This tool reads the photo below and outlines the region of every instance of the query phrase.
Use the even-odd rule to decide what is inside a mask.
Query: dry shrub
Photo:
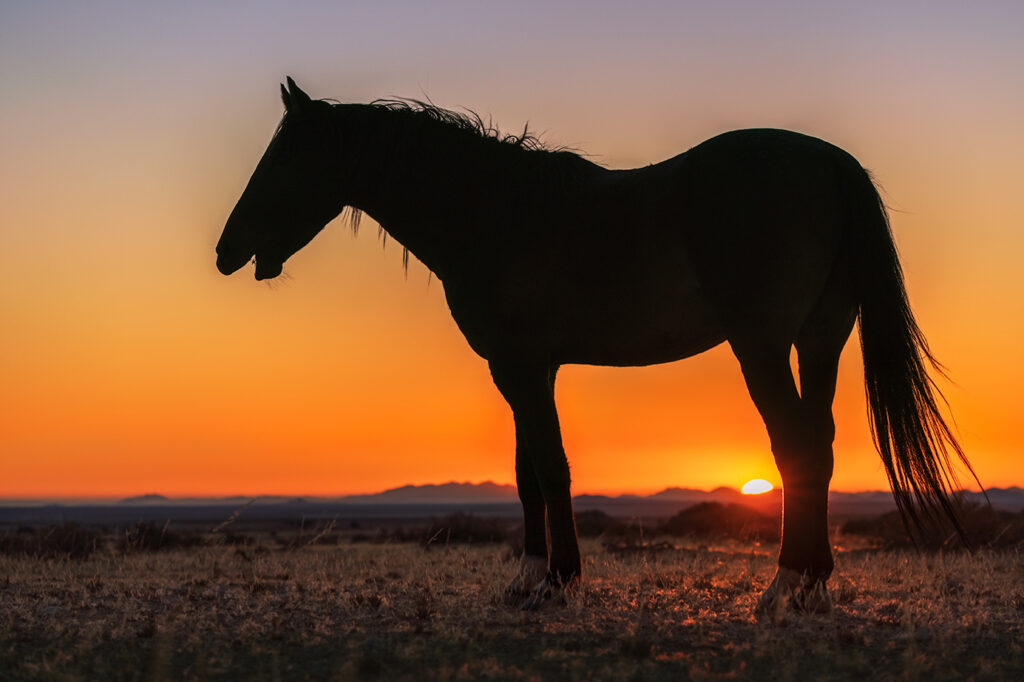
[[[577,533],[579,537],[597,537],[608,534],[613,535],[620,535],[629,534],[631,525],[634,525],[615,518],[603,511],[595,509],[577,512],[575,518]]]
[[[511,536],[508,524],[497,518],[486,518],[477,516],[471,513],[457,512],[439,519],[433,520],[423,538],[424,544],[429,545],[435,543],[449,544],[453,543],[468,544],[496,543],[508,541]]]
[[[649,555],[678,549],[672,544],[665,541],[645,541],[641,535],[620,535],[618,536],[606,536],[602,544],[605,550],[614,555]]]
[[[648,536],[657,531],[657,527],[645,528],[643,519],[635,517],[628,520],[619,520],[608,517],[600,533],[601,543],[606,550],[616,555],[645,554],[661,552],[670,549],[674,549],[673,544],[663,541],[652,542]],[[579,533],[583,537],[587,537],[583,533]]]
[[[390,530],[383,528],[378,529],[374,532],[358,533],[353,534],[349,537],[349,541],[353,544],[369,543],[374,544],[380,544],[388,542],[419,542],[423,533],[417,532],[409,532],[403,526],[399,526],[394,529]]]
[[[845,576],[839,576],[833,578],[830,590],[832,598],[835,604],[842,605],[848,605],[854,602],[858,598],[859,591],[855,583]]]
[[[840,528],[841,533],[868,538],[874,540],[884,547],[889,548],[906,547],[912,545],[911,539],[907,533],[906,528],[899,513],[894,510],[876,517],[852,519],[843,524]]]
[[[15,533],[7,533],[0,537],[0,554],[13,555],[23,555],[37,558],[52,559],[86,559],[102,547],[102,535],[71,521],[63,524],[43,527],[38,529],[30,528],[21,528]]]
[[[289,540],[283,541],[279,538],[275,538],[283,551],[295,551],[312,546],[336,546],[340,541],[340,533],[334,532],[336,525],[336,519],[314,526],[307,532],[304,518],[301,523],[297,534]]]
[[[226,531],[219,534],[223,539],[224,544],[230,546],[242,546],[244,547],[256,545],[256,541],[252,536],[247,534],[237,533],[230,531]]]
[[[205,543],[202,538],[196,535],[182,534],[169,529],[169,522],[159,525],[152,522],[141,522],[124,529],[123,533],[118,536],[117,549],[125,553],[155,551],[161,551],[201,546]]]
[[[669,519],[658,529],[661,533],[677,536],[688,536],[728,538],[746,541],[752,540],[763,541],[778,541],[780,537],[780,521],[740,504],[724,504],[717,502],[704,502],[685,509]]]
[[[963,503],[962,508],[961,523],[972,547],[1011,548],[1024,546],[1024,513],[1014,513],[975,503]],[[871,518],[850,520],[840,528],[843,533],[873,539],[883,547],[892,549],[916,546],[932,549],[962,547],[962,542],[951,528],[940,529],[916,540],[908,532],[899,513],[895,511]]]

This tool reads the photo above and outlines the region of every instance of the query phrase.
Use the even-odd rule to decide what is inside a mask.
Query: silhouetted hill
[[[164,504],[171,503],[171,499],[163,495],[152,493],[148,493],[142,495],[126,498],[118,502],[118,504],[129,505]]]
[[[727,498],[740,499],[744,497],[741,492],[733,488],[725,486],[720,486],[710,491],[710,496],[717,498]]]
[[[1024,509],[1024,488],[1016,486],[1012,486],[1007,488],[994,488],[987,490],[988,499],[994,508],[1017,509]],[[986,504],[986,497],[980,493],[966,492],[963,494],[966,501],[974,502],[980,504]]]
[[[659,530],[672,535],[684,536],[688,535],[701,536],[731,537],[742,540],[777,540],[780,536],[780,526],[778,517],[765,514],[742,504],[714,502],[702,502],[679,512],[664,523]]]
[[[498,503],[519,501],[515,486],[498,484],[488,481],[482,483],[452,482],[441,484],[407,485],[374,494],[345,496],[336,500],[341,503],[419,504],[436,502],[455,503]]]
[[[710,494],[709,492],[697,489],[676,487],[670,487],[648,496],[650,499],[681,502],[694,502],[706,500]]]
[[[6,501],[1,507],[41,510],[52,507],[54,515],[71,507],[85,509],[107,506],[131,513],[146,511],[150,516],[190,514],[198,515],[203,507],[215,516],[222,513],[217,509],[247,507],[246,516],[259,513],[286,515],[302,509],[304,515],[345,513],[354,517],[387,515],[396,516],[453,512],[480,506],[479,513],[515,516],[520,514],[516,487],[487,481],[482,483],[450,482],[441,484],[407,485],[376,493],[338,497],[232,496],[213,498],[172,498],[153,492],[113,502],[51,504]],[[742,504],[775,518],[781,512],[782,492],[779,488],[760,495],[744,495],[735,489],[723,486],[710,491],[678,487],[671,487],[649,495],[597,495],[581,494],[574,497],[576,511],[600,510],[617,517],[670,517],[682,510],[701,503]],[[894,510],[895,505],[890,491],[830,492],[830,512],[834,520],[875,516]],[[994,509],[1018,512],[1024,509],[1024,488],[1014,487],[988,489],[988,497]],[[987,505],[985,497],[980,493],[962,492],[965,502]]]
[[[304,498],[289,498],[281,496],[245,496],[205,497],[170,497],[159,494],[151,493],[119,500],[116,504],[126,506],[179,506],[240,505],[252,503],[263,504],[286,504],[304,501]]]

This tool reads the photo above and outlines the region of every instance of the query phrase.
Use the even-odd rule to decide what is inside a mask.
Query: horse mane
[[[383,98],[370,102],[369,106],[390,111],[405,112],[464,131],[472,133],[484,139],[488,139],[530,151],[547,151],[551,152],[570,151],[563,147],[553,148],[548,146],[536,135],[529,130],[529,124],[524,125],[523,131],[519,135],[505,133],[498,129],[489,117],[486,122],[481,115],[469,109],[458,111],[443,108],[428,102],[410,98]]]
[[[360,106],[393,114],[408,121],[421,121],[438,128],[456,132],[504,150],[523,153],[515,163],[520,167],[529,166],[532,177],[547,177],[554,188],[574,183],[585,170],[600,166],[580,155],[577,150],[568,147],[548,145],[529,129],[528,122],[519,135],[502,132],[489,117],[486,121],[480,114],[469,109],[454,111],[418,99],[393,97],[377,99]],[[362,212],[354,207],[346,207],[342,214],[353,233],[358,233]],[[342,107],[350,106],[332,99],[320,99],[313,102],[341,112]],[[403,246],[402,259],[404,270],[408,270],[408,249]],[[386,247],[387,232],[379,225],[378,237]]]

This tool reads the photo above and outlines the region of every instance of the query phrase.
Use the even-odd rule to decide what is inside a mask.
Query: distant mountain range
[[[363,505],[368,504],[450,504],[455,503],[478,504],[506,503],[517,502],[518,498],[515,486],[499,484],[488,481],[483,483],[451,482],[441,484],[407,485],[382,491],[378,493],[334,497],[318,496],[274,496],[270,495],[250,496],[172,498],[159,494],[149,493],[120,500],[118,505],[124,505],[227,504],[242,504],[255,499],[255,504],[313,504],[318,503]]]
[[[480,483],[458,482],[421,485],[406,485],[377,493],[336,497],[299,497],[277,496],[202,498],[173,498],[151,493],[121,500],[118,505],[137,506],[211,505],[221,504],[238,505],[254,500],[254,504],[297,505],[309,504],[352,505],[429,505],[434,504],[455,505],[460,504],[477,505],[518,503],[518,498],[515,486],[488,482]],[[721,487],[708,491],[689,488],[671,487],[650,495],[620,495],[614,496],[581,494],[573,497],[577,509],[607,508],[620,509],[669,505],[675,507],[711,501],[740,503],[759,508],[771,508],[781,504],[781,491],[777,489],[761,495],[745,495],[732,488]],[[896,508],[890,491],[866,491],[862,492],[830,492],[830,506],[835,513],[874,513]],[[988,498],[994,507],[1011,510],[1024,510],[1024,488],[1015,486],[1007,488],[995,488],[987,490]],[[985,503],[983,494],[964,491],[966,500]]]
[[[347,503],[385,503],[389,504],[404,503],[424,504],[434,502],[495,503],[519,501],[515,486],[495,483],[488,481],[483,483],[453,482],[441,484],[407,485],[373,494],[344,496],[336,501]]]
[[[72,522],[87,524],[112,525],[147,522],[215,525],[240,513],[250,523],[277,523],[301,519],[308,521],[342,519],[368,523],[422,520],[462,512],[495,518],[522,519],[515,486],[492,483],[450,483],[430,485],[407,485],[374,494],[338,497],[240,496],[208,498],[174,498],[152,492],[118,501],[51,501],[0,500],[0,529]],[[778,519],[782,510],[782,493],[777,489],[761,495],[744,495],[732,488],[722,487],[710,491],[673,487],[648,495],[578,495],[573,498],[575,511],[597,510],[618,518],[659,519],[669,518],[684,510],[706,502],[737,503]],[[887,490],[854,493],[834,492],[830,494],[830,520],[840,524],[845,519],[874,517],[895,509],[893,498]],[[988,496],[995,508],[1017,513],[1024,509],[1024,488],[989,489]],[[966,493],[967,500],[983,502],[984,498],[978,493]]]

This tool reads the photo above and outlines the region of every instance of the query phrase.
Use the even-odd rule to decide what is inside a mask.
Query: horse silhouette
[[[530,134],[502,135],[474,114],[453,112],[413,100],[380,100],[364,105],[313,100],[290,79],[281,88],[286,113],[229,219],[217,246],[217,268],[228,275],[254,260],[257,281],[280,275],[283,263],[346,207],[368,214],[441,280],[452,316],[473,350],[488,362],[493,381],[513,412],[516,438],[515,472],[525,522],[523,557],[506,595],[526,609],[559,602],[582,571],[570,493],[570,477],[553,392],[557,369],[565,363],[637,367],[679,360],[728,342],[768,432],[784,491],[783,535],[776,576],[757,608],[769,610],[783,597],[795,608],[823,612],[831,607],[825,583],[834,568],[827,527],[827,497],[833,466],[833,399],[841,350],[859,319],[869,417],[875,442],[905,521],[920,526],[948,518],[958,528],[952,454],[971,467],[937,407],[941,396],[926,367],[939,368],[910,310],[885,207],[870,176],[850,154],[822,140],[785,130],[753,129],[723,133],[661,163],[631,170],[609,170],[569,151],[547,148]],[[799,359],[799,391],[788,360],[794,345]]]

